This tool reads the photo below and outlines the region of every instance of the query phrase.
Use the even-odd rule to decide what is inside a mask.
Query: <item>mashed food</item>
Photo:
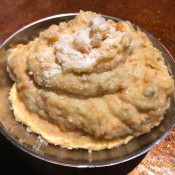
[[[112,148],[126,143],[135,137],[148,132],[154,127],[158,125],[163,118],[164,114],[169,106],[169,97],[174,91],[174,82],[172,78],[169,74],[160,51],[153,47],[151,42],[146,35],[138,29],[134,29],[129,22],[116,22],[102,18],[98,13],[80,11],[80,14],[70,21],[51,26],[46,30],[40,33],[39,37],[30,42],[26,45],[19,45],[10,50],[8,57],[8,69],[10,76],[15,82],[10,94],[16,120],[20,121],[25,124],[34,132],[39,134],[50,143],[66,148],[81,148],[93,150],[99,150]]]

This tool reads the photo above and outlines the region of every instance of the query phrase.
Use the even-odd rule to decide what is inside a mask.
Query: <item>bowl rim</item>
[[[69,167],[84,168],[88,168],[103,167],[115,165],[129,161],[138,157],[146,153],[150,150],[157,145],[163,140],[173,127],[175,124],[175,118],[174,118],[169,125],[165,132],[157,138],[151,143],[147,146],[139,151],[133,154],[132,152],[131,155],[127,155],[125,159],[118,158],[120,159],[117,161],[114,160],[110,161],[107,163],[99,164],[101,163],[92,163],[94,162],[87,164],[75,164],[52,160],[43,155],[36,154],[34,151],[21,144],[7,133],[1,123],[0,124],[0,133],[6,138],[14,145],[26,153],[39,159],[53,164],[58,165]],[[78,15],[80,13],[62,13],[64,14],[59,14],[40,19],[33,22],[21,28],[7,38],[0,46],[0,50],[14,37],[21,32],[30,27],[39,23],[40,23],[53,19],[64,17],[74,17]],[[173,57],[163,44],[158,40],[151,34],[144,29],[139,27],[135,23],[131,22],[133,26],[139,28],[149,36],[158,42],[165,50],[169,56],[170,56],[174,63],[175,65],[175,59],[174,61]],[[101,14],[101,16],[107,19],[111,19],[115,21],[119,20],[122,21],[128,21],[125,19],[121,19],[113,16],[105,15]]]

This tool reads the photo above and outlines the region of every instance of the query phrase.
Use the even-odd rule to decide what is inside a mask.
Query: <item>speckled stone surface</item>
[[[175,59],[175,1],[173,0],[113,0],[0,0],[0,44],[13,33],[22,27],[32,22],[45,17],[57,14],[66,13],[77,12],[81,9],[85,11],[90,10],[95,12],[113,16],[120,18],[126,19],[132,22],[137,24],[144,29],[153,34],[156,38],[162,42],[172,55]],[[130,169],[129,175],[152,175],[156,174],[167,175],[171,175],[175,174],[175,126],[164,140],[147,154],[139,163],[134,169]],[[98,169],[94,171],[85,170],[77,171],[77,174],[85,174],[93,172],[97,174],[116,174],[122,174],[121,167],[119,172],[118,166],[113,166],[112,168],[102,169]],[[74,170],[68,169],[64,170],[63,168],[59,171],[63,174],[69,174]]]

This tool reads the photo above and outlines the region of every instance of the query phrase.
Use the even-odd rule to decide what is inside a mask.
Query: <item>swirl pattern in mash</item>
[[[61,23],[58,25],[53,25],[46,30],[40,33],[40,36],[26,45],[19,45],[15,48],[11,50],[8,59],[8,70],[12,79],[16,82],[17,91],[22,101],[31,112],[37,114],[49,122],[58,124],[61,130],[66,133],[67,132],[82,133],[83,135],[92,137],[98,140],[102,139],[111,140],[119,139],[130,136],[135,137],[150,131],[150,129],[159,124],[162,119],[165,112],[169,105],[168,99],[174,91],[174,84],[173,80],[169,74],[163,58],[161,54],[152,44],[146,35],[138,29],[134,29],[130,23],[121,21],[117,23],[111,20],[106,20],[96,13],[90,12],[81,12],[76,18],[66,23]]]

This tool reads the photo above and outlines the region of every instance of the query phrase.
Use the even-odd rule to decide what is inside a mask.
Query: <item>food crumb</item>
[[[87,77],[84,73],[81,79],[83,80],[81,81],[86,81],[87,79]]]
[[[31,71],[30,70],[29,75],[33,75],[33,72]]]
[[[89,149],[88,152],[90,154],[92,154],[92,150]]]

